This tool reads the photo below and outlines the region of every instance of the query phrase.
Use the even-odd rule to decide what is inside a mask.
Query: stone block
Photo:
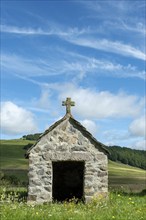
[[[64,143],[63,145],[60,145],[56,147],[56,151],[67,152],[69,152],[68,145],[67,147]]]
[[[52,192],[52,187],[50,185],[52,184],[48,185],[47,187],[47,184],[44,188],[45,190],[49,192]]]
[[[43,170],[42,168],[38,170],[37,173],[37,174],[41,176],[42,175],[44,174],[44,168]]]
[[[70,155],[72,155],[72,160],[83,161],[85,161],[90,160],[91,156],[89,153],[85,152],[82,152],[78,151],[80,152],[74,152]]]
[[[35,178],[31,179],[29,184],[32,184],[34,186],[41,186],[42,184],[42,183],[39,179]]]
[[[93,186],[93,182],[92,181],[88,181],[86,180],[85,179],[84,188],[92,187]]]
[[[85,203],[87,203],[91,202],[92,198],[92,196],[85,196]]]
[[[85,188],[84,191],[87,196],[93,196],[95,192],[93,187],[87,187],[89,188]]]
[[[101,177],[107,176],[107,171],[98,171],[98,176]]]
[[[71,151],[87,151],[86,147],[78,145],[77,145],[73,147],[72,146]]]
[[[101,161],[105,161],[106,157],[103,153],[100,153],[95,155],[95,160],[100,161],[101,164]]]
[[[67,129],[67,122],[66,122],[64,123],[60,126],[60,128],[63,132],[64,131]]]
[[[35,195],[30,195],[32,194],[28,195],[27,201],[36,201],[37,196]]]

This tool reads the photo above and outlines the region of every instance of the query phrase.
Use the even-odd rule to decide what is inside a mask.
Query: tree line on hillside
[[[42,133],[35,133],[37,134],[32,134],[24,135],[22,138],[22,139],[27,140],[32,140],[37,141]]]
[[[125,164],[137,167],[144,169],[146,169],[146,151],[142,150],[137,150],[125,147],[115,146],[110,146],[105,148],[111,153],[108,156],[108,157],[110,160],[118,162],[118,161],[124,164]],[[26,140],[33,140],[37,141],[39,138],[41,134],[42,133],[35,133],[37,134],[32,134],[24,135],[22,138]],[[32,146],[32,144],[28,144],[24,149],[28,150],[27,149]]]
[[[107,147],[107,148],[110,153],[108,157],[110,160],[115,161],[119,161],[124,164],[126,164],[137,167],[144,169],[146,169],[146,151],[142,150],[138,150],[125,147],[115,146],[111,146]]]

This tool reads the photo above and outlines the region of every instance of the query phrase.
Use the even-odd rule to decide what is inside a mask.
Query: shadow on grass
[[[28,193],[27,193],[26,189],[22,189],[16,188],[12,189],[14,188],[9,188],[11,189],[6,189],[0,192],[0,194],[4,195],[3,196],[3,200],[9,200],[13,202],[15,201],[16,202],[26,202],[27,200]]]
[[[137,192],[127,192],[119,190],[112,190],[111,192],[115,194],[120,194],[124,196],[146,196],[146,189],[141,190],[143,191]]]
[[[124,195],[130,195],[133,196],[131,195],[136,196],[134,195],[141,196],[146,196],[146,189],[144,189],[140,192],[134,192],[136,193],[132,192],[128,193],[124,193]]]

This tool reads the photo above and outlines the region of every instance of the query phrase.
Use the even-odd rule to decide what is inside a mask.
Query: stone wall
[[[63,161],[85,161],[84,182],[84,194],[85,202],[87,202],[94,196],[98,196],[98,194],[107,194],[108,188],[108,181],[107,156],[103,153],[98,151],[90,140],[84,136],[81,130],[76,129],[76,126],[69,121],[69,119],[67,119],[50,132],[41,138],[34,148],[30,151],[29,158],[29,177],[28,198],[28,202],[37,202],[35,203],[52,202],[52,162]]]

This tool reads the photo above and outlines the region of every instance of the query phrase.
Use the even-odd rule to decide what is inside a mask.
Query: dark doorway
[[[53,162],[53,199],[58,201],[62,201],[71,199],[75,197],[76,198],[80,200],[83,200],[83,195],[84,175],[84,162],[68,161],[64,161],[60,162]]]

